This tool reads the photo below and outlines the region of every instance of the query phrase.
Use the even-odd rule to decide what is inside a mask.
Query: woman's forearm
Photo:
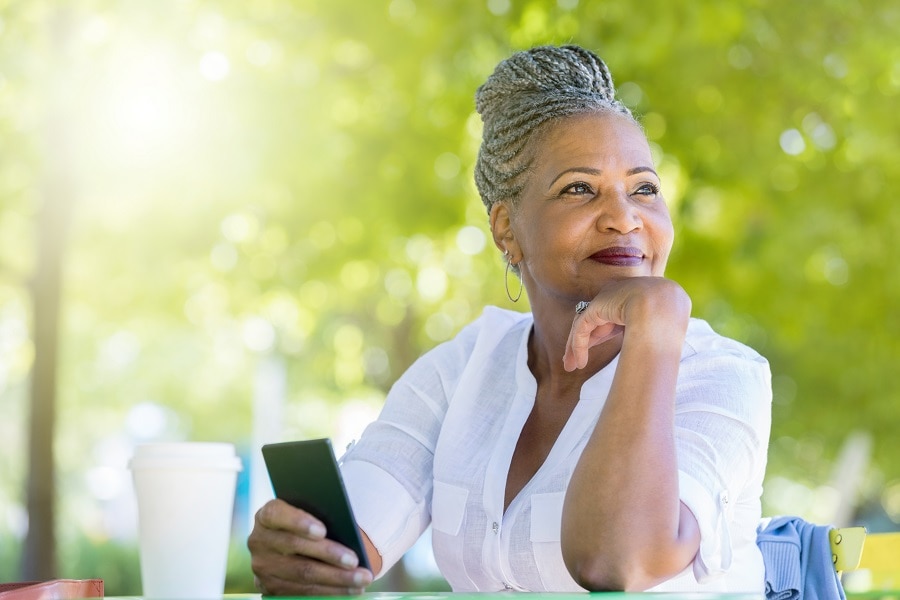
[[[562,550],[566,564],[576,581],[589,589],[646,589],[680,572],[692,559],[699,544],[696,522],[679,500],[677,465],[674,442],[674,398],[687,315],[661,322],[653,319],[626,327],[619,363],[610,393],[595,429],[574,471],[567,491],[562,524]]]

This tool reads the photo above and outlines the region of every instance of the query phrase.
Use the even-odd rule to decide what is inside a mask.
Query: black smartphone
[[[319,439],[269,444],[262,446],[262,451],[276,497],[313,515],[323,523],[327,531],[327,538],[340,543],[356,553],[361,567],[371,569],[346,492],[330,439]]]

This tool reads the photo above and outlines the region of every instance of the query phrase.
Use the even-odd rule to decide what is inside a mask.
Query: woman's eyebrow
[[[629,176],[639,173],[644,172],[650,172],[659,177],[655,170],[653,168],[646,166],[639,166],[641,167],[636,167],[629,170],[625,173]]]
[[[548,185],[548,189],[553,186],[556,181],[564,175],[570,173],[582,173],[597,176],[602,175],[602,170],[592,167],[580,166],[582,167],[574,167],[566,169],[558,174]],[[626,173],[627,176],[631,176],[643,172],[650,172],[659,177],[655,170],[651,167],[647,166],[639,166],[628,170]]]
[[[564,175],[568,173],[581,173],[593,175],[598,176],[602,174],[602,170],[596,168],[590,167],[572,167],[565,170],[561,172],[552,180],[548,186],[548,190],[555,182]]]

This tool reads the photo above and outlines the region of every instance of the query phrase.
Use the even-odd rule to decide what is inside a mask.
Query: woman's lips
[[[606,265],[631,267],[640,265],[644,258],[644,254],[640,249],[632,247],[610,247],[597,252],[590,257],[591,259]]]

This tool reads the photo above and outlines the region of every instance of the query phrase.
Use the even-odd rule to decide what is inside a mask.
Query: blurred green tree
[[[396,0],[365,2],[297,0],[68,3],[73,37],[64,74],[52,70],[51,2],[6,0],[0,11],[0,413],[0,542],[21,538],[27,374],[35,364],[26,282],[37,272],[32,230],[41,197],[36,191],[54,154],[41,142],[49,105],[59,105],[76,149],[69,165],[78,175],[77,195],[64,269],[55,461],[61,501],[60,540],[103,544],[119,534],[102,516],[113,495],[105,479],[124,446],[146,436],[248,441],[257,365],[274,358],[287,366],[286,436],[329,435],[348,401],[376,407],[391,382],[423,351],[450,337],[488,303],[506,306],[501,262],[487,235],[486,216],[470,178],[481,129],[471,96],[493,67],[513,50],[537,44],[575,42],[599,51],[613,71],[621,96],[641,117],[656,154],[678,233],[669,271],[693,295],[695,315],[767,355],[773,366],[775,401],[770,474],[814,490],[829,483],[831,465],[847,433],[858,428],[874,435],[875,490],[889,489],[900,476],[897,400],[900,281],[892,232],[900,217],[890,192],[898,185],[898,123],[893,110],[900,88],[900,8],[872,0],[783,3],[767,0],[697,3],[553,0],[430,1]],[[803,512],[811,507],[775,487],[765,498],[769,510]],[[900,521],[900,501],[884,505]]]

